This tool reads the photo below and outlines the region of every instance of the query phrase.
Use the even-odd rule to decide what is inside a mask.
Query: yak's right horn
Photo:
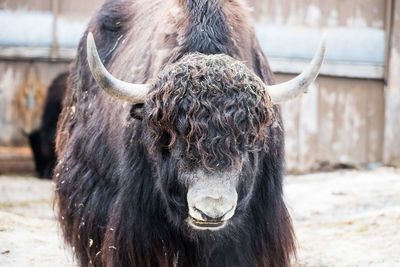
[[[133,84],[122,81],[116,78],[109,73],[104,66],[101,61],[97,50],[93,36],[90,31],[87,36],[87,58],[91,73],[99,86],[106,92],[110,95],[116,98],[128,101],[134,103],[144,103],[147,94],[151,87],[151,84]]]

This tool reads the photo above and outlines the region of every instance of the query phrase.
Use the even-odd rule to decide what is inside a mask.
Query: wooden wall
[[[282,104],[286,134],[286,153],[288,170],[295,173],[300,173],[312,170],[324,169],[329,166],[340,164],[359,167],[364,167],[368,164],[382,162],[384,126],[384,105],[383,82],[378,80],[369,80],[320,76],[311,88],[310,92],[295,100]],[[293,75],[280,74],[276,76],[278,82],[289,80]]]
[[[3,73],[0,77],[0,123],[1,127],[0,142],[0,146],[22,146],[27,145],[26,134],[31,132],[39,127],[45,98],[47,94],[47,88],[56,76],[67,69],[69,63],[35,62],[13,61],[0,61],[0,73]]]
[[[385,89],[386,108],[385,129],[384,156],[384,163],[388,165],[400,167],[400,0],[393,0],[390,10],[389,38],[389,51],[388,55],[389,67],[387,73],[387,83]]]
[[[10,10],[25,10],[40,11],[57,12],[58,15],[69,18],[75,20],[87,20],[90,16],[104,1],[104,0],[71,1],[57,0],[0,0],[0,8]]]
[[[69,63],[10,61],[0,61],[0,160],[0,173],[7,172],[32,172],[34,168],[31,151],[28,148],[28,142],[27,135],[40,126],[43,107],[48,87],[56,76],[67,69]]]
[[[294,0],[250,0],[251,3],[254,8],[255,20],[263,20],[272,23],[276,23],[285,25],[317,27],[351,27],[356,26],[378,28],[384,29],[386,21],[385,21],[387,9],[388,1],[384,0]]]
[[[370,58],[367,51],[363,57],[351,57],[352,50],[343,51],[343,57],[339,60],[332,55],[336,45],[341,43],[329,40],[327,59],[324,65],[325,70],[312,87],[311,92],[296,100],[286,103],[282,107],[286,132],[286,147],[287,167],[290,172],[305,172],[321,168],[327,165],[343,164],[353,166],[362,166],[383,162],[383,154],[387,158],[386,163],[392,164],[392,158],[400,159],[400,150],[393,147],[394,143],[400,148],[397,137],[400,133],[400,125],[396,130],[393,125],[399,125],[400,97],[394,97],[400,90],[391,89],[386,92],[386,101],[393,106],[386,109],[386,121],[393,126],[385,125],[385,97],[384,93],[385,79],[384,73],[388,70],[387,60],[382,56],[382,61],[377,63],[376,58]],[[264,25],[275,25],[280,30],[294,33],[299,32],[309,33],[308,29],[330,34],[343,31],[351,32],[367,31],[388,36],[391,20],[392,0],[336,0],[328,1],[318,0],[252,0],[255,22]],[[276,76],[278,82],[284,81],[294,76],[293,65],[305,66],[304,61],[292,58],[281,67],[274,57],[269,57],[272,69],[278,72]],[[396,53],[392,51],[391,81],[399,78],[399,66],[394,66],[397,62]],[[342,42],[351,42],[358,37],[354,35]],[[362,47],[348,47],[345,48],[362,50]],[[384,139],[386,144],[385,150],[390,152],[384,153]],[[396,140],[388,142],[389,136]],[[392,39],[392,43],[400,43]],[[346,59],[346,53],[351,55]]]
[[[329,56],[324,68],[323,75],[318,78],[310,93],[282,106],[286,129],[287,165],[290,172],[305,172],[316,169],[325,164],[345,164],[360,166],[379,162],[400,166],[399,138],[400,130],[400,84],[399,80],[400,40],[400,0],[250,0],[256,25],[276,25],[289,32],[307,29],[332,32],[343,30],[371,30],[386,33],[388,52],[386,61],[376,62],[345,60],[335,61],[335,56]],[[54,77],[65,70],[75,53],[74,47],[64,47],[58,32],[64,30],[66,26],[84,25],[103,0],[76,1],[46,0],[0,0],[0,10],[49,12],[55,14],[52,28],[53,42],[47,47],[36,47],[0,46],[0,173],[6,156],[9,160],[10,149],[17,147],[16,151],[26,159],[30,157],[26,151],[19,149],[27,146],[26,134],[38,127],[47,88]],[[308,58],[276,58],[267,54],[278,81],[283,81],[292,77],[308,62]],[[327,47],[332,52],[336,47]]]

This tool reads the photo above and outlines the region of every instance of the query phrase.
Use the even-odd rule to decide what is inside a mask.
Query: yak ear
[[[130,111],[130,116],[135,119],[140,120],[144,119],[143,118],[143,103],[140,103],[132,105],[132,107]]]

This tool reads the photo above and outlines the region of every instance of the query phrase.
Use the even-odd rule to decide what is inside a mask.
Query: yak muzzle
[[[229,219],[234,215],[237,203],[238,196],[235,187],[227,185],[217,180],[212,181],[208,180],[204,182],[198,182],[189,188],[187,195],[187,199],[189,211],[189,215],[186,221],[189,225],[198,230],[219,230],[226,226]]]

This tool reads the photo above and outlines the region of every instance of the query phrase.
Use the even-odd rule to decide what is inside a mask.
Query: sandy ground
[[[339,171],[331,173],[322,173],[299,176],[288,176],[286,180],[286,200],[294,222],[298,243],[298,266],[400,266],[400,169],[381,168],[373,171]],[[45,181],[29,177],[0,176],[0,266],[75,266],[69,250],[65,248],[55,221],[55,217],[52,207],[53,184],[49,181]]]
[[[298,242],[299,266],[382,266],[393,267],[400,266],[400,170],[381,168],[370,172],[362,171],[340,171],[332,173],[324,173],[301,176],[289,176],[286,180],[286,198],[293,220]]]

